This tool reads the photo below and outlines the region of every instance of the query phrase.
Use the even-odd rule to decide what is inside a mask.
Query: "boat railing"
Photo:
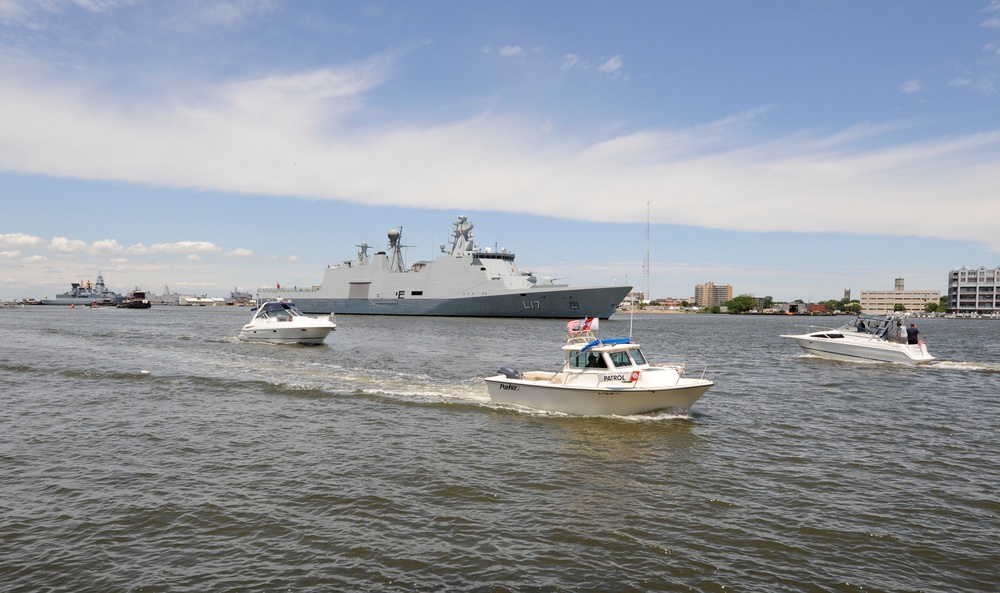
[[[672,369],[678,372],[678,374],[683,375],[685,370],[686,364],[684,363],[650,363],[649,366],[653,368],[659,368]]]
[[[592,330],[586,330],[584,331],[567,333],[566,339],[568,344],[583,343],[588,343],[594,341],[596,338]]]

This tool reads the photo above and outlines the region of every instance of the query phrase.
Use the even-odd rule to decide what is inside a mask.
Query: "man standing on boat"
[[[904,344],[908,342],[908,331],[906,327],[902,322],[897,320],[896,337],[898,342]]]
[[[920,332],[913,322],[910,327],[906,329],[908,340],[908,344],[915,345],[919,343]]]

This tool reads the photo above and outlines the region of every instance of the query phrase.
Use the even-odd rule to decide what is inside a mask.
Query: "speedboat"
[[[520,372],[509,367],[501,367],[496,375],[485,378],[492,402],[576,415],[632,415],[666,409],[688,410],[714,383],[704,378],[685,377],[684,364],[653,364],[647,361],[639,345],[628,338],[597,339],[591,331],[571,332],[562,348],[565,358],[562,368],[555,372],[539,371]]]
[[[336,326],[332,319],[332,315],[326,319],[304,315],[292,301],[268,301],[256,309],[250,322],[244,325],[239,335],[240,340],[282,344],[290,344],[294,343],[316,345],[322,343],[329,333],[335,330]]]
[[[819,329],[803,334],[781,336],[795,341],[806,353],[829,359],[845,361],[877,361],[915,365],[932,361],[934,357],[929,354],[924,339],[919,339],[917,344],[904,343],[897,340],[894,334],[898,325],[904,325],[905,316],[900,314],[892,314],[884,316],[859,315],[849,323],[834,329]]]

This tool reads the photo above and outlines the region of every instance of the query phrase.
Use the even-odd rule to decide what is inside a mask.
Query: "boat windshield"
[[[890,328],[894,327],[898,317],[891,315],[882,317],[869,315],[859,315],[847,325],[859,333],[866,333],[882,339],[888,339]]]
[[[628,351],[621,351],[611,352],[609,356],[612,362],[616,367],[631,366],[632,363],[628,355]]]
[[[569,366],[573,368],[607,368],[607,364],[602,355],[594,352],[585,352],[581,351],[571,353],[569,359]]]
[[[637,348],[633,349],[630,349],[629,352],[633,360],[636,365],[641,365],[646,364],[646,361],[640,350]]]
[[[279,302],[269,302],[264,304],[263,311],[261,316],[280,319],[289,319],[294,316],[300,314],[299,312],[293,303]]]

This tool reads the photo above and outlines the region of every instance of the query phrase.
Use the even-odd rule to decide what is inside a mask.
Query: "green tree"
[[[939,304],[932,302],[927,302],[924,307],[924,311],[928,313],[932,313],[936,312],[939,306]]]
[[[905,306],[901,304],[895,304],[893,310],[897,312],[906,312],[907,310]]]
[[[766,309],[770,309],[773,307],[774,301],[772,296],[765,296],[763,300],[763,308]]]
[[[755,299],[748,295],[744,294],[736,297],[724,303],[730,313],[744,313],[754,309],[756,305]]]

